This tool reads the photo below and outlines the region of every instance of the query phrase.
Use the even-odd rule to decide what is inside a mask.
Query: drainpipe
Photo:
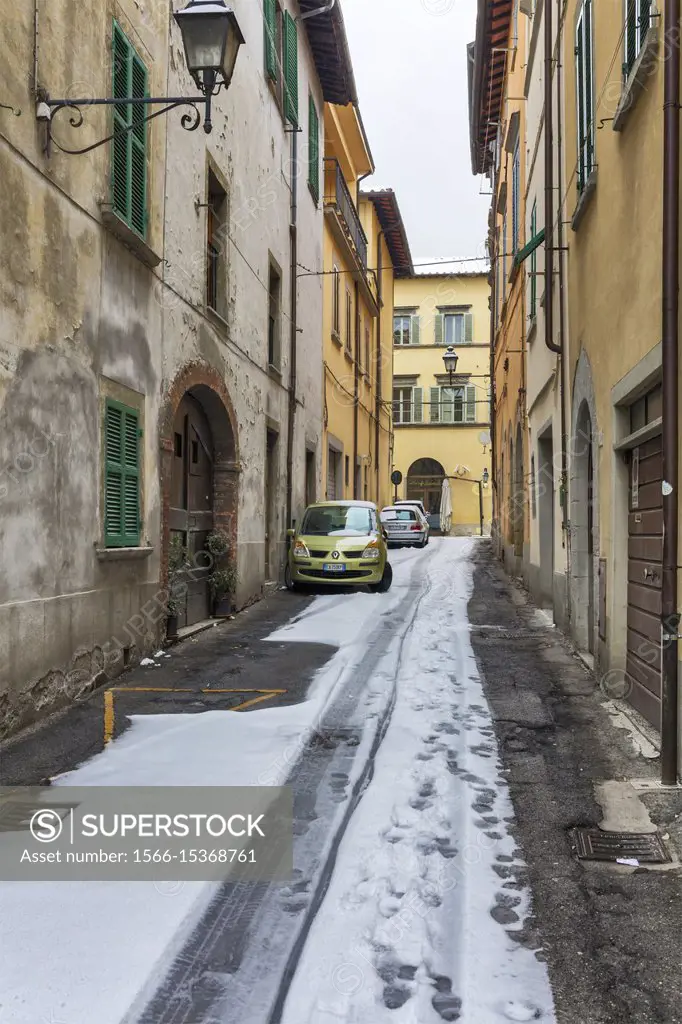
[[[378,312],[376,324],[375,363],[376,372],[375,379],[375,450],[376,472],[376,501],[380,503],[380,426],[382,391],[382,355],[383,351],[382,344],[382,310],[383,306],[382,287],[382,246],[384,231],[380,230],[377,237],[377,264],[376,273],[378,305]]]
[[[297,200],[298,182],[298,129],[292,125],[291,132],[291,156],[293,171],[291,182],[290,231],[290,251],[291,255],[290,274],[290,354],[287,462],[286,522],[289,529],[292,525],[293,487],[293,463],[295,432],[297,353],[297,228],[298,204]]]
[[[359,296],[359,286],[356,280],[354,289],[355,299],[355,343],[354,384],[354,405],[353,428],[353,496],[356,501],[359,497],[357,488],[358,432],[359,402],[359,365],[360,343],[360,319]]]
[[[679,240],[680,136],[679,112],[680,92],[680,55],[679,42],[680,0],[665,0],[665,38],[673,40],[664,71],[663,229],[662,278],[662,396],[663,553],[661,614],[662,628],[661,772],[663,785],[675,786],[677,781],[678,707],[678,633],[680,616],[677,611],[678,517],[678,378]]]
[[[553,342],[553,283],[554,265],[553,256],[554,236],[553,225],[554,221],[553,140],[553,99],[552,82],[554,45],[552,27],[552,0],[545,0],[543,9],[545,54],[544,97],[545,116],[544,135],[545,181],[545,309],[545,344],[550,351],[561,354],[561,347]]]
[[[562,512],[562,532],[567,554],[567,573],[570,578],[570,534],[567,528],[568,523],[567,510],[568,491],[567,484],[567,442],[564,371],[566,345],[565,334],[565,269],[563,208],[563,142],[561,56],[563,52],[562,40],[563,30],[563,21],[560,17],[557,28],[558,34],[557,59],[557,135],[559,207],[557,228],[559,255],[558,260],[559,282],[559,345],[561,352],[558,362],[561,424],[561,488],[560,492]],[[570,600],[567,609],[570,622]]]

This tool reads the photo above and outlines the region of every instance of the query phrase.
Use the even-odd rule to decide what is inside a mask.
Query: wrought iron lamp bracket
[[[184,106],[191,108],[191,112],[186,112],[181,118],[181,126],[187,131],[195,131],[201,123],[200,105],[204,107],[204,131],[208,134],[212,131],[211,114],[211,98],[220,90],[219,86],[200,96],[186,97],[131,97],[123,99],[51,99],[46,96],[40,98],[38,104],[38,120],[46,123],[46,136],[44,152],[49,157],[53,143],[61,152],[71,155],[80,155],[88,153],[106,144],[175,109]],[[104,138],[86,147],[75,149],[65,148],[53,137],[52,126],[54,118],[64,110],[72,111],[68,121],[72,128],[81,128],[85,120],[83,108],[98,106],[125,107],[129,105],[147,107],[162,105],[160,109],[113,132]]]

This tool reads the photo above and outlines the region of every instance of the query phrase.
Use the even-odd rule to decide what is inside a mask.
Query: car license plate
[[[335,563],[323,563],[323,571],[333,573],[344,573],[346,568],[345,564]]]

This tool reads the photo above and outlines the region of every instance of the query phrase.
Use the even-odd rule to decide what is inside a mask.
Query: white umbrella
[[[452,507],[450,485],[448,477],[443,479],[440,507],[440,529],[443,534],[449,534],[451,529],[452,519]]]

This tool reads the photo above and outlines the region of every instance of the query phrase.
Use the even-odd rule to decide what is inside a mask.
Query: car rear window
[[[417,519],[417,514],[413,509],[407,508],[397,508],[395,509],[385,510],[381,512],[381,517],[382,521],[413,521]]]

